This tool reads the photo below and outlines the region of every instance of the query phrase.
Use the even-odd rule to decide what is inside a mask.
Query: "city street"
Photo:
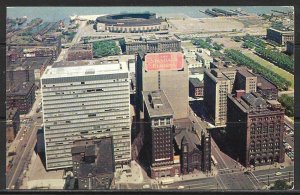
[[[36,144],[36,137],[37,131],[40,127],[42,124],[42,118],[40,117],[40,113],[36,113],[36,109],[37,109],[41,102],[41,97],[39,92],[37,92],[36,100],[33,106],[31,111],[26,115],[25,114],[24,118],[29,118],[32,120],[25,119],[26,122],[19,132],[11,147],[16,147],[15,152],[16,150],[16,155],[14,155],[13,165],[11,169],[7,174],[7,180],[6,178],[7,184],[7,188],[13,188],[20,177],[25,171],[25,169],[29,162],[33,151]]]

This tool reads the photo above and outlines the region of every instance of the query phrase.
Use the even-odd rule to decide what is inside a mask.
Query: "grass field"
[[[265,67],[278,74],[292,83],[292,84],[289,89],[294,90],[294,75],[282,69],[267,61],[258,56],[251,52],[250,52],[246,51],[248,52],[244,52],[242,53],[260,64]]]

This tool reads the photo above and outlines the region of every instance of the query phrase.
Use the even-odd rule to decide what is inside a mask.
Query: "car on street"
[[[177,190],[178,189],[184,189],[184,186],[178,186]]]
[[[275,175],[278,176],[282,174],[281,172],[276,172]]]
[[[146,184],[145,186],[144,184],[142,188],[145,189],[149,189],[150,187],[150,185]]]
[[[23,137],[21,137],[20,140],[21,142],[23,139]]]
[[[279,169],[284,169],[286,167],[284,165],[280,165]]]

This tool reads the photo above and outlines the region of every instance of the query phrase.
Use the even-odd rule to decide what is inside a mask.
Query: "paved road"
[[[275,181],[279,179],[283,179],[287,181],[293,181],[294,177],[294,166],[290,166],[283,169],[275,168],[272,166],[269,167],[271,168],[266,170],[254,171],[253,173],[254,175],[261,184],[266,185],[268,184],[268,179],[270,184],[275,182]],[[281,175],[276,175],[277,172],[281,172]]]
[[[16,154],[14,157],[13,165],[11,169],[7,174],[6,178],[7,184],[7,188],[12,188],[15,184],[20,176],[24,173],[24,169],[29,162],[32,153],[36,144],[36,136],[38,128],[41,126],[42,122],[42,118],[37,118],[40,113],[38,115],[36,112],[36,108],[40,105],[41,99],[41,95],[38,90],[36,100],[33,106],[31,111],[24,117],[33,119],[30,121],[27,120],[26,126],[20,130],[14,142],[16,142]],[[26,132],[24,131],[26,128]]]

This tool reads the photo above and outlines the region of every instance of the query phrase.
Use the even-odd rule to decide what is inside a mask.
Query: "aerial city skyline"
[[[7,112],[6,143],[6,173],[7,189],[73,189],[120,190],[124,189],[165,190],[260,190],[293,189],[294,183],[294,14],[292,6],[270,7],[187,7],[179,7],[179,13],[172,13],[173,7],[148,7],[66,8],[60,7],[56,9],[42,7],[35,14],[29,13],[30,8],[7,8],[6,31],[6,104]]]

